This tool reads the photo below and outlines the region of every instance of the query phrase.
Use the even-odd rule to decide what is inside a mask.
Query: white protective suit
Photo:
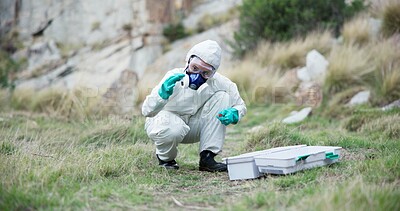
[[[178,151],[177,147],[179,143],[191,143],[200,142],[200,147],[199,151],[208,150],[216,154],[220,152],[224,143],[226,126],[221,123],[217,118],[218,113],[223,110],[232,107],[238,110],[239,116],[239,121],[246,113],[246,106],[239,94],[236,84],[218,72],[197,90],[182,87],[179,80],[174,87],[173,93],[167,100],[163,99],[159,96],[158,91],[165,80],[176,73],[185,73],[185,68],[177,68],[167,72],[161,81],[146,98],[142,107],[142,113],[146,117],[145,129],[148,135],[154,142],[156,146],[156,152],[161,160],[168,161],[175,159]],[[190,50],[186,58],[187,62],[192,54],[201,58],[205,62],[212,65],[215,69],[219,67],[220,57],[220,49],[218,45],[215,41],[206,41],[196,45]]]

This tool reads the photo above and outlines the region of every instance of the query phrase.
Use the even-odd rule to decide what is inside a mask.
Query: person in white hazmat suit
[[[186,57],[186,68],[178,68],[168,71],[161,81],[146,98],[142,107],[142,113],[146,117],[145,129],[150,139],[153,140],[156,146],[156,155],[160,165],[168,169],[178,169],[179,167],[175,160],[178,152],[177,148],[178,144],[186,144],[200,142],[200,155],[199,170],[212,172],[228,170],[226,165],[215,161],[214,158],[222,149],[225,137],[226,126],[230,124],[237,124],[246,113],[246,106],[239,94],[236,84],[224,76],[215,71],[220,67],[221,55],[221,49],[217,42],[211,40],[207,40],[197,44],[190,49]]]

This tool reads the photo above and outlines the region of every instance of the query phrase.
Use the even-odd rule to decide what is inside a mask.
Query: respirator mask
[[[186,75],[182,81],[182,85],[185,87],[188,87],[194,90],[196,90],[207,81],[207,79],[211,78],[215,73],[216,72],[212,66],[204,62],[199,58],[195,56],[189,60],[189,62],[188,66],[185,71]]]

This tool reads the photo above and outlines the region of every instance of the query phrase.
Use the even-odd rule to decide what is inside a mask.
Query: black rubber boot
[[[179,169],[179,166],[175,160],[168,161],[164,161],[160,159],[158,155],[156,155],[158,159],[159,163],[159,165],[167,169],[175,169],[175,170]]]
[[[214,158],[217,155],[212,152],[208,150],[205,150],[200,153],[199,171],[218,172],[222,172],[227,171],[227,167],[226,164],[220,163],[215,161]]]

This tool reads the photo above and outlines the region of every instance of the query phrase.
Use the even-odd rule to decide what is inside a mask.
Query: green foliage
[[[399,33],[400,31],[400,3],[398,2],[392,1],[395,2],[395,3],[387,5],[383,12],[383,18],[382,27],[381,29],[384,35],[389,37],[390,36],[396,33]]]
[[[19,67],[19,63],[15,62],[11,57],[10,59],[10,55],[5,52],[1,50],[0,51],[0,88],[12,87],[13,85],[13,83],[11,79],[11,75],[18,71]]]
[[[334,0],[330,1],[322,0],[257,0],[244,0],[240,12],[240,28],[234,35],[234,43],[230,43],[238,56],[243,56],[245,52],[255,48],[261,39],[265,39],[273,41],[277,41],[288,40],[294,37],[303,36],[308,32],[320,28],[334,29],[337,35],[345,19],[349,18],[359,11],[364,8],[363,1],[359,0],[352,1],[351,5],[347,5],[344,0]]]
[[[172,23],[167,25],[163,30],[163,35],[171,42],[185,37],[188,36],[182,23],[180,22],[176,24]]]
[[[0,154],[9,155],[10,155],[16,152],[17,148],[11,143],[7,142],[2,142],[0,146]]]

